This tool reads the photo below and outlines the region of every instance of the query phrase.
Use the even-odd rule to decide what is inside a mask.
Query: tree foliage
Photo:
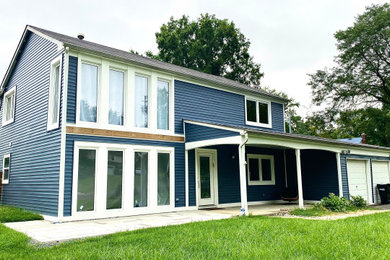
[[[312,88],[313,104],[327,108],[322,112],[318,112],[305,119],[295,117],[294,125],[295,130],[300,133],[335,138],[358,137],[364,132],[367,134],[367,142],[371,144],[390,146],[390,34],[390,4],[374,5],[367,7],[365,12],[357,17],[352,27],[336,32],[335,36],[339,53],[335,58],[336,67],[328,69],[319,70],[309,76],[309,84]]]
[[[380,106],[384,104],[390,104],[390,7],[388,3],[383,5],[373,5],[366,8],[366,12],[358,16],[354,24],[345,30],[338,31],[335,35],[337,42],[337,47],[340,53],[335,59],[337,66],[328,70],[319,70],[310,76],[309,84],[312,88],[313,97],[313,102],[318,105],[326,102],[333,109],[342,109],[354,107],[354,108],[368,106]]]
[[[263,74],[260,70],[260,64],[254,62],[253,58],[249,53],[250,42],[240,31],[232,21],[217,19],[215,15],[203,14],[195,21],[190,21],[188,16],[183,16],[179,19],[170,18],[169,22],[161,26],[160,31],[156,33],[156,40],[159,52],[155,54],[147,51],[147,55],[153,58],[185,67],[238,81],[242,83],[254,86],[259,86]]]

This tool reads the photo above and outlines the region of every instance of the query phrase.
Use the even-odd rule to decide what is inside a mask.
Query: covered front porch
[[[340,148],[331,147],[330,145],[314,143],[291,138],[280,133],[276,136],[264,131],[250,131],[192,122],[186,124],[186,171],[188,190],[187,203],[200,209],[205,208],[228,208],[242,215],[254,214],[263,208],[275,207],[277,212],[283,205],[289,209],[296,207],[304,208],[306,204],[310,204],[332,193],[343,197],[343,179],[341,170],[340,155],[344,151]],[[282,200],[286,191],[297,200],[289,203]],[[198,140],[197,137],[200,133],[213,139]]]

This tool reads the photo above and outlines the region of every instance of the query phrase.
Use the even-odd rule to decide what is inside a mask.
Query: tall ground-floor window
[[[146,207],[148,204],[148,153],[146,152],[135,152],[134,159],[134,207]]]
[[[94,202],[95,204],[95,180],[96,158],[96,150],[84,149],[79,149],[78,172],[78,178],[77,201],[77,211],[93,211],[95,207]]]
[[[73,177],[72,214],[76,219],[110,217],[171,211],[175,208],[174,173],[174,147],[153,146],[125,144],[75,141],[75,147],[74,168]]]
[[[107,180],[107,188],[106,209],[118,209],[122,207],[122,179],[123,173],[122,175],[123,169],[123,151],[108,151],[108,157]]]

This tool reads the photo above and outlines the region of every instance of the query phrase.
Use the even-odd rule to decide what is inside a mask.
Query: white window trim
[[[173,93],[173,81],[169,79],[168,79],[158,76],[157,79],[157,83],[158,85],[158,81],[160,81],[168,83],[169,98],[168,103],[169,101],[168,114],[168,129],[159,129],[157,119],[156,120],[156,128],[158,131],[162,131],[167,133],[167,134],[171,133],[174,126],[174,115],[173,117],[174,111],[173,102],[174,98]],[[156,95],[156,109],[155,113],[157,118],[158,112],[158,95]],[[157,84],[156,87],[156,92],[158,92],[158,86]]]
[[[174,129],[174,77],[168,74],[165,74],[155,70],[151,70],[109,59],[78,53],[71,53],[72,56],[78,57],[78,66],[76,112],[76,123],[67,125],[101,129],[108,129],[113,130],[146,133],[170,135],[176,135]],[[80,120],[80,99],[82,75],[81,63],[94,65],[99,67],[97,102],[97,122],[84,122]],[[109,69],[121,71],[125,73],[124,106],[124,125],[114,125],[108,123],[109,99]],[[143,76],[148,78],[148,128],[135,127],[134,97],[135,85],[135,75]],[[169,83],[169,130],[157,129],[157,80],[165,81]]]
[[[4,154],[3,160],[3,164],[2,179],[2,184],[9,184],[10,173],[11,163],[11,158],[10,154],[6,154],[5,156]],[[8,169],[8,179],[5,180],[4,177],[4,173],[5,169]],[[9,158],[9,164],[7,168],[5,166],[4,168],[5,159],[8,158]]]
[[[95,127],[101,119],[99,118],[104,118],[104,116],[100,116],[103,114],[101,110],[102,108],[101,100],[102,86],[101,88],[102,82],[102,60],[90,57],[79,56],[78,60],[77,79],[77,98],[76,103],[77,101],[76,108],[76,124],[81,126],[90,127]],[[82,64],[86,64],[98,67],[98,74],[97,97],[97,105],[96,118],[96,122],[86,122],[80,120],[80,116],[81,108],[80,108],[82,81]],[[107,103],[108,105],[108,98],[106,94]],[[106,88],[108,90],[108,84]],[[107,81],[109,80],[107,76]],[[108,115],[107,118],[108,121]]]
[[[247,157],[247,171],[248,181],[248,185],[275,185],[275,170],[274,157],[273,155],[255,154],[248,154]],[[257,181],[252,181],[250,180],[249,163],[249,159],[256,159],[258,160],[259,168],[259,180]],[[262,168],[261,159],[269,159],[271,162],[271,179],[270,181],[266,181],[262,180]]]
[[[16,86],[14,86],[4,94],[3,99],[3,109],[2,122],[2,126],[5,126],[14,122],[15,114],[16,93]],[[5,120],[6,116],[6,106],[5,102],[6,100],[10,95],[14,95],[14,97],[12,107],[12,117],[11,119],[7,121]]]
[[[155,116],[151,113],[153,111],[152,106],[154,106],[153,98],[152,87],[151,87],[153,83],[152,75],[150,74],[143,73],[136,71],[134,75],[134,82],[132,94],[133,96],[132,108],[133,112],[133,120],[132,124],[136,130],[137,129],[139,130],[137,131],[142,131],[144,129],[149,129],[153,128],[152,124],[157,124],[154,119],[150,118]],[[139,127],[135,126],[135,94],[136,90],[135,83],[135,79],[138,75],[138,77],[143,77],[147,79],[148,100],[148,105],[147,116],[148,118],[147,127]],[[157,103],[156,106],[157,108]]]
[[[246,125],[250,125],[255,126],[266,128],[272,128],[272,114],[271,101],[245,96],[245,119]],[[248,121],[247,118],[247,103],[248,99],[250,101],[256,102],[256,122]],[[267,104],[268,106],[268,124],[260,123],[259,120],[259,103]]]
[[[62,55],[54,59],[51,63],[50,71],[49,92],[48,108],[47,123],[47,131],[53,130],[59,128],[59,117],[60,111],[61,93],[61,89],[62,69]],[[58,65],[59,67],[58,89],[57,112],[57,122],[55,123],[50,123],[50,116],[52,112],[53,106],[51,103],[51,97],[54,86],[55,86],[54,81],[55,69]]]
[[[106,143],[84,142],[76,141],[74,149],[73,179],[72,192],[72,220],[77,220],[95,218],[102,218],[143,214],[147,214],[174,211],[175,209],[175,188],[174,147],[149,146]],[[79,149],[89,149],[96,150],[95,194],[94,203],[95,201],[94,211],[77,212],[77,205],[78,171]],[[123,172],[122,181],[122,209],[106,209],[108,151],[124,151]],[[134,207],[134,152],[148,152],[148,207]],[[157,159],[157,153],[170,153],[170,205],[158,205],[158,196]]]

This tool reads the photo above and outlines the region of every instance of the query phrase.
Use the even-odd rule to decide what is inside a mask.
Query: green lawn
[[[223,259],[227,258],[240,259],[313,259],[390,259],[390,213],[379,213],[371,215],[334,221],[328,221],[263,217],[245,217],[216,221],[202,222],[183,225],[149,229],[111,235],[103,237],[65,243],[54,246],[31,245],[28,238],[20,233],[11,230],[0,224],[0,259],[7,258],[50,259],[114,259],[126,258],[169,259]]]
[[[32,220],[39,220],[43,219],[41,215],[32,212],[26,211],[22,209],[9,206],[4,206],[0,205],[0,223],[11,222],[27,221]]]

